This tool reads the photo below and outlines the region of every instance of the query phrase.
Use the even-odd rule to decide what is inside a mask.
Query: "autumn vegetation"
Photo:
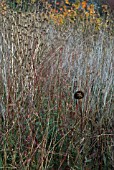
[[[26,1],[18,0],[8,1],[3,0],[0,5],[0,169],[38,170],[111,170],[114,166],[114,153],[113,149],[114,141],[114,134],[113,98],[113,61],[114,51],[113,47],[114,41],[114,25],[111,12],[109,7],[105,5],[101,5],[102,15],[96,7],[88,1],[77,1],[73,3],[69,2],[68,0],[54,3],[50,3],[44,0],[40,1],[32,0],[25,4]],[[84,95],[77,98],[77,91]]]

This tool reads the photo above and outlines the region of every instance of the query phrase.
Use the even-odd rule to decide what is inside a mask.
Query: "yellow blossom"
[[[87,3],[88,2],[84,1],[80,4],[82,4],[82,8],[85,9],[87,5]]]
[[[75,9],[79,9],[80,5],[80,3],[77,3],[72,5]]]
[[[65,0],[65,3],[70,5],[69,0]]]

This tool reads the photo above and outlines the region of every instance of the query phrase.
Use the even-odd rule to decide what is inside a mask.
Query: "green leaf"
[[[3,166],[2,158],[0,154],[0,168],[4,167]]]
[[[91,159],[87,159],[87,157],[85,157],[85,162],[88,163],[92,161]]]
[[[103,157],[105,167],[107,163],[106,159],[106,156],[104,155]]]

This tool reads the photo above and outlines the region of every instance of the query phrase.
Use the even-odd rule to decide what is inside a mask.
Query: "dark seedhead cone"
[[[84,96],[84,92],[80,91],[78,91],[74,93],[74,99],[82,99]]]

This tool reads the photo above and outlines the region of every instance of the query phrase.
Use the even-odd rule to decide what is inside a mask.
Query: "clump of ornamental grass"
[[[75,21],[74,25],[66,19],[66,24],[60,25],[52,24],[46,20],[39,13],[19,12],[15,12],[8,10],[6,15],[2,15],[1,36],[2,41],[1,46],[0,71],[1,71],[0,80],[0,109],[1,113],[0,139],[1,144],[0,149],[0,167],[6,169],[6,168],[17,169],[104,169],[112,169],[112,152],[111,148],[112,140],[112,128],[111,123],[113,116],[112,109],[113,87],[113,79],[112,62],[114,53],[113,48],[114,39],[112,31],[112,24],[110,21],[108,26],[97,29],[93,23],[89,23],[84,19],[79,19]],[[84,93],[83,98],[77,100],[74,96],[78,90]]]

